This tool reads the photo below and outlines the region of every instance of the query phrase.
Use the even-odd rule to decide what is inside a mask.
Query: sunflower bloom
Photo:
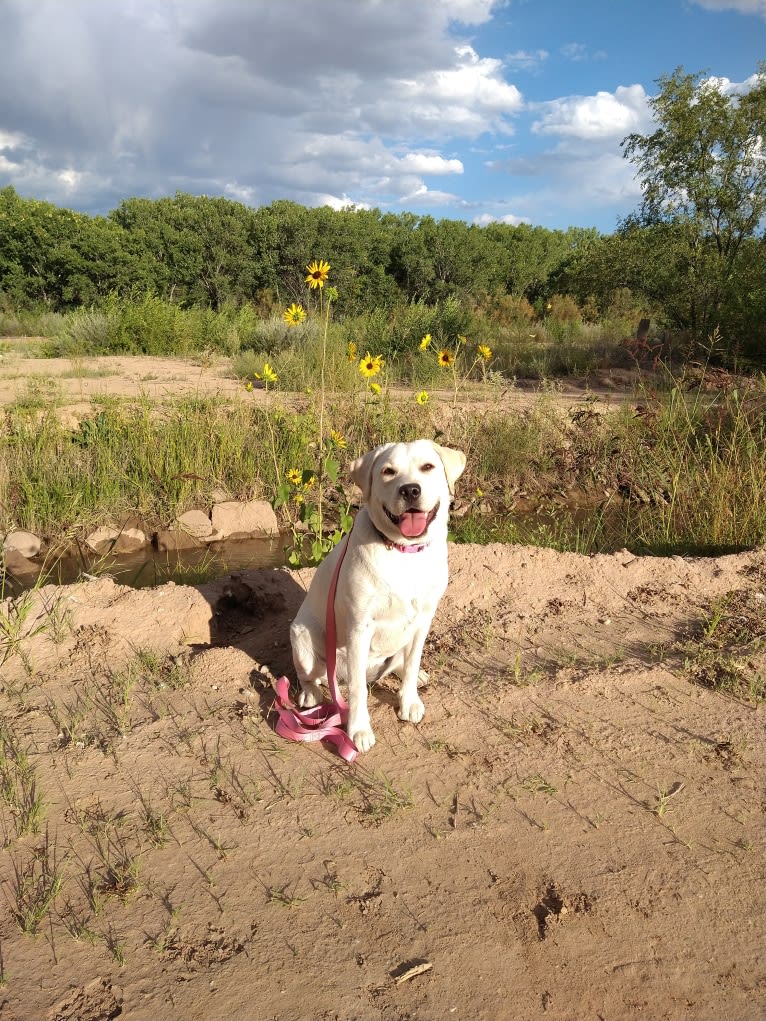
[[[308,274],[305,279],[305,281],[311,289],[322,288],[329,274],[330,268],[330,264],[323,260],[313,260],[306,268]]]
[[[291,484],[296,486],[300,484],[302,480],[302,473],[297,469],[290,469],[286,474],[286,478]]]
[[[428,403],[430,399],[429,395],[426,390],[422,390],[416,395],[415,399],[418,404],[422,406]]]
[[[360,372],[364,377],[368,378],[373,376],[380,372],[383,365],[383,359],[380,355],[372,356],[368,351],[360,361],[358,367]]]
[[[432,339],[430,333],[426,333],[423,337],[420,342],[419,348],[422,352],[427,349],[431,343]]]
[[[256,378],[267,383],[276,383],[278,379],[278,376],[268,362],[265,362],[261,374],[255,373]]]
[[[330,438],[335,447],[339,449],[345,449],[347,446],[347,442],[345,438],[338,432],[332,429],[330,433]]]
[[[283,312],[283,319],[289,327],[299,325],[306,319],[306,311],[302,306],[294,303]]]
[[[484,361],[490,361],[492,357],[492,351],[490,347],[486,345],[478,345],[477,350],[478,353]]]
[[[380,384],[376,382],[372,382],[369,386],[370,391],[376,396],[380,394],[382,389]]]
[[[442,367],[450,367],[454,361],[454,355],[448,349],[443,349],[439,351],[437,358],[438,364]]]

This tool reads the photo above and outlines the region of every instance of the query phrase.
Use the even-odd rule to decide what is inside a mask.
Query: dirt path
[[[109,356],[79,359],[61,358],[26,358],[14,353],[0,354],[0,408],[31,395],[55,400],[62,415],[80,417],[89,412],[92,398],[107,396],[130,397],[144,396],[156,401],[187,394],[235,396],[244,394],[242,383],[230,377],[231,361],[220,357],[200,364],[199,360],[142,356]],[[617,369],[597,371],[587,378],[561,379],[550,393],[549,398],[567,408],[596,395],[603,404],[616,404],[633,396],[635,377],[630,371]],[[540,390],[536,382],[528,381],[500,390],[476,384],[465,388],[460,395],[460,402],[500,404],[509,407],[521,408],[534,406]],[[453,398],[452,390],[432,391],[432,399],[450,403]],[[254,390],[247,398],[258,401],[271,399],[264,391]],[[288,395],[278,391],[276,399],[305,401],[305,397]],[[401,390],[402,399],[411,400],[412,390]]]
[[[2,889],[0,1010],[4,1019],[189,1018],[562,1019],[743,1021],[764,1015],[764,713],[745,700],[691,682],[725,676],[724,658],[705,652],[699,621],[729,592],[717,629],[737,632],[736,678],[764,686],[766,655],[742,635],[763,626],[766,574],[765,551],[710,560],[636,558],[627,553],[585,557],[529,547],[451,547],[451,581],[426,651],[426,719],[418,727],[397,722],[391,687],[376,688],[370,703],[379,744],[355,766],[345,765],[326,748],[283,743],[271,731],[268,672],[290,671],[287,630],[312,572],[258,571],[196,589],[172,585],[138,592],[103,581],[40,591],[23,627],[44,626],[2,668],[0,713],[6,736],[5,770],[20,781],[19,754],[25,750],[45,811],[38,834],[20,832],[25,810],[0,803],[6,848],[0,853]],[[33,936],[21,932],[20,919],[32,927],[23,893],[44,882],[46,863],[64,882]]]

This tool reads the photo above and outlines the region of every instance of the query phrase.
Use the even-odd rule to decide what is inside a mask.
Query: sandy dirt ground
[[[385,683],[370,694],[377,746],[349,767],[324,746],[289,744],[274,735],[270,674],[291,673],[287,630],[312,573],[261,569],[196,588],[172,585],[137,591],[103,580],[37,591],[15,616],[17,641],[0,669],[1,791],[0,1013],[5,1021],[129,1019],[556,1019],[748,1021],[764,1016],[764,713],[748,700],[709,688],[723,662],[703,655],[706,631],[731,634],[728,667],[747,683],[766,673],[766,656],[752,636],[765,633],[766,554],[762,551],[714,559],[636,558],[627,552],[587,557],[529,547],[450,547],[451,580],[426,649],[426,717],[419,727],[396,720],[394,688]]]
[[[108,356],[78,359],[64,358],[30,358],[11,351],[4,354],[0,351],[0,408],[26,397],[32,392],[38,396],[48,394],[54,399],[63,419],[80,418],[92,411],[92,399],[106,396],[129,397],[144,396],[156,401],[189,394],[232,396],[245,394],[242,383],[231,376],[230,359],[217,358],[200,364],[200,360],[141,356]],[[595,396],[605,405],[617,404],[633,395],[636,373],[623,369],[594,371],[588,378],[570,378],[559,381],[550,398],[567,408]],[[531,407],[537,401],[539,385],[532,380],[500,390],[476,384],[462,389],[458,400],[475,405],[504,403],[511,407]],[[297,396],[253,390],[247,398],[254,401],[295,400]],[[453,401],[453,391],[431,391],[432,400]],[[402,400],[411,400],[412,389],[401,390]]]

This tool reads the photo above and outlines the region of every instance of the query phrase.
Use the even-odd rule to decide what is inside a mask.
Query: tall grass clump
[[[218,397],[183,397],[157,409],[148,399],[134,402],[104,401],[95,417],[85,418],[75,432],[64,428],[53,411],[30,413],[20,409],[7,412],[7,430],[0,438],[0,530],[21,527],[42,535],[63,535],[78,527],[137,513],[153,524],[167,523],[185,509],[210,502],[213,489],[223,487],[237,497],[272,496],[279,483],[275,461],[268,452],[274,442],[278,465],[297,462],[312,437],[313,412],[296,415],[275,408],[266,411],[245,399],[231,402]]]
[[[125,296],[113,292],[97,307],[82,307],[66,313],[49,333],[44,353],[48,356],[90,356],[114,354],[141,354],[158,356],[187,355],[207,350],[229,355],[255,344],[260,326],[258,314],[252,305],[226,305],[218,310],[200,306],[183,307],[152,294]]]
[[[637,446],[629,452],[626,470],[652,502],[652,513],[642,514],[636,524],[635,545],[653,552],[719,552],[757,546],[766,542],[766,377],[762,376],[743,388],[733,388],[712,394],[699,385],[690,392],[675,386],[667,398],[651,401],[648,424]]]

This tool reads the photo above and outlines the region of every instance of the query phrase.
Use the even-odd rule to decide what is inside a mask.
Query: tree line
[[[635,307],[649,311],[657,324],[684,333],[701,345],[716,331],[724,353],[766,359],[766,156],[766,71],[760,66],[755,85],[745,95],[732,95],[681,68],[659,80],[660,90],[652,102],[657,130],[651,135],[631,135],[623,141],[625,156],[634,163],[643,191],[642,206],[609,236],[592,229],[552,230],[537,226],[494,223],[482,227],[461,221],[366,209],[307,208],[285,199],[255,209],[225,198],[177,193],[173,198],[127,198],[106,216],[92,216],[19,195],[11,186],[0,190],[0,311],[97,307],[112,295],[156,295],[184,307],[199,306],[214,309],[251,304],[265,313],[306,297],[304,266],[315,257],[331,262],[339,316],[415,302],[438,303],[453,295],[475,307],[502,296],[525,299],[541,311],[554,294],[567,294],[592,315],[603,315],[628,292]]]

